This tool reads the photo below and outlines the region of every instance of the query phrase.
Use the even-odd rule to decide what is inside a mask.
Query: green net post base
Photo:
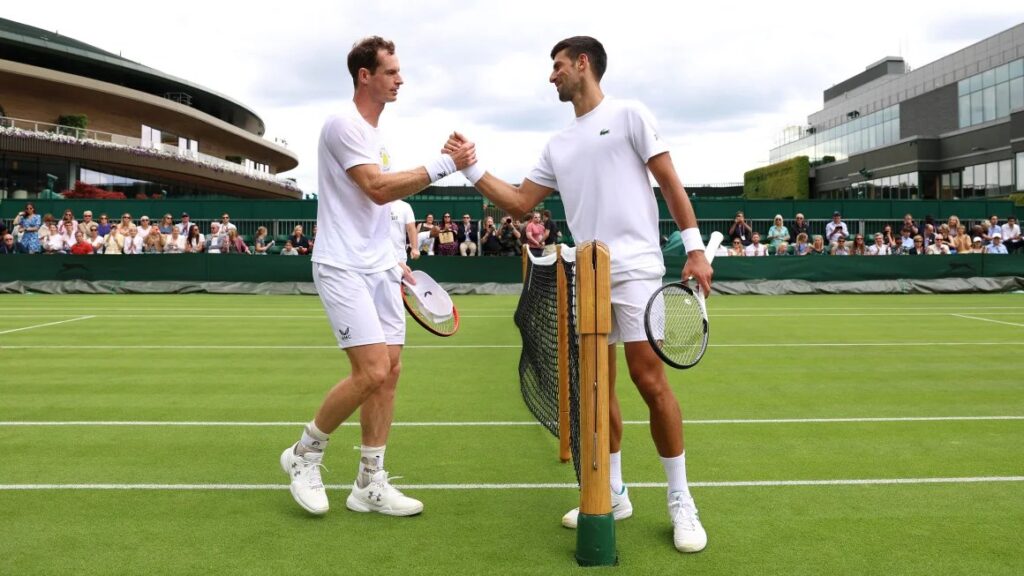
[[[618,561],[615,544],[615,530],[613,514],[593,515],[580,513],[578,517],[576,559],[579,565],[584,567],[597,566],[611,566],[616,565]]]

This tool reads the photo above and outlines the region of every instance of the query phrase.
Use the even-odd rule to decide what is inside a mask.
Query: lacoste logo
[[[341,337],[342,340],[345,341],[349,340],[350,336],[350,328],[345,328],[347,329],[341,330],[339,328],[339,333]]]
[[[602,136],[607,134],[611,131],[608,129],[602,129],[599,134],[600,135]]]

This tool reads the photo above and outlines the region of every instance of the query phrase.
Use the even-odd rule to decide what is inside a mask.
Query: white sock
[[[621,451],[609,454],[610,483],[613,493],[618,494],[622,493],[624,486],[622,478],[621,463]]]
[[[310,452],[321,452],[325,450],[328,444],[329,435],[319,430],[316,426],[314,420],[306,425],[299,443],[297,444],[295,453],[300,455]]]
[[[660,457],[667,477],[668,487],[668,496],[671,497],[673,493],[680,492],[684,494],[687,498],[691,497],[690,494],[686,476],[685,451],[677,457],[665,458],[667,457]]]
[[[361,456],[357,481],[360,487],[365,487],[369,482],[372,475],[378,471],[384,469],[384,459],[386,446],[374,447],[362,445],[360,447]]]

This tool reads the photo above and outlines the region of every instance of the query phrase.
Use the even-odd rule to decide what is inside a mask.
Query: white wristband
[[[457,171],[456,164],[450,155],[446,154],[442,154],[425,165],[431,184]]]
[[[693,227],[681,231],[681,237],[687,253],[697,250],[703,251],[705,247],[700,233],[699,228]]]
[[[463,175],[470,183],[474,185],[483,177],[486,172],[486,170],[482,168],[480,163],[478,162],[465,168],[461,171]]]

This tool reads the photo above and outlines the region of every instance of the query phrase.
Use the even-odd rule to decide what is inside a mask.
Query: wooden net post
[[[581,500],[578,520],[576,558],[580,566],[601,566],[614,565],[617,561],[609,476],[609,436],[608,335],[611,330],[610,277],[610,255],[606,245],[598,241],[583,243],[577,250],[576,269],[579,339],[580,437],[580,472]]]
[[[559,459],[564,463],[571,459],[570,446],[570,411],[569,388],[569,359],[568,308],[567,282],[561,254],[561,244],[557,245],[556,271],[558,328],[557,333],[558,381],[559,449]]]

